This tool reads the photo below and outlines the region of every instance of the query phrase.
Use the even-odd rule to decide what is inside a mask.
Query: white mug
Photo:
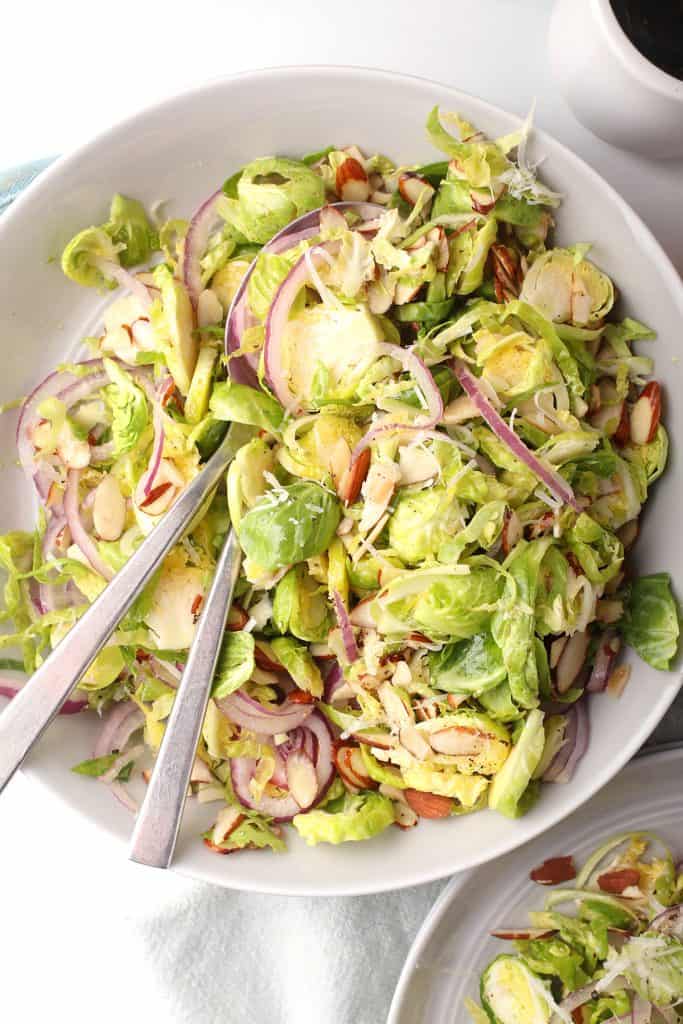
[[[683,82],[659,68],[640,53],[620,26],[609,0],[557,0],[551,19],[548,42],[551,64],[565,99],[580,122],[602,139],[617,146],[650,156],[671,157],[683,155]]]

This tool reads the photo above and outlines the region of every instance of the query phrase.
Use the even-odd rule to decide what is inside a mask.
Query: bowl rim
[[[0,218],[0,242],[6,225],[21,217],[35,194],[53,183],[111,138],[135,128],[146,119],[173,109],[178,102],[200,101],[202,96],[227,87],[233,82],[315,77],[328,75],[350,80],[363,76],[368,82],[401,83],[421,89],[433,100],[435,92],[442,94],[444,104],[472,103],[485,115],[522,122],[521,117],[485,100],[447,84],[421,76],[357,65],[306,64],[272,66],[215,77],[161,99],[116,122],[73,150],[58,158],[29,185]],[[448,877],[452,872],[442,866],[423,865],[421,861],[386,880],[380,876],[355,883],[313,880],[304,883],[277,883],[275,871],[273,881],[249,880],[218,877],[214,868],[199,869],[181,859],[172,866],[177,873],[235,889],[279,895],[360,895],[396,890]],[[579,169],[582,177],[600,188],[642,240],[643,256],[653,262],[683,316],[683,282],[669,257],[646,224],[613,187],[593,168],[553,136],[543,130],[534,128],[534,137],[541,144],[548,142],[565,165]],[[464,871],[504,855],[548,830],[585,804],[624,767],[646,739],[649,732],[640,729],[623,744],[618,755],[591,780],[588,793],[579,790],[579,796],[568,796],[565,804],[544,817],[526,838],[516,838],[513,821],[506,838],[491,856],[473,854],[461,862],[458,871]],[[110,828],[79,810],[48,777],[33,769],[29,760],[22,769],[24,774],[87,821],[90,826],[107,833],[123,846],[126,841]],[[677,683],[665,697],[660,696],[661,715],[647,727],[652,730],[666,713],[683,683],[683,667],[680,662],[669,679]]]

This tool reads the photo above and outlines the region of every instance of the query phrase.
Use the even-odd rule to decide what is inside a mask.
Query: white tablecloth
[[[412,939],[443,883],[391,895],[327,900],[287,899],[233,893],[138,868],[112,851],[103,837],[18,777],[0,803],[0,1017],[18,1024],[63,1016],[73,1024],[102,1024],[159,1020],[197,1024],[379,1024],[384,1020],[399,971]],[[138,107],[209,77],[259,66],[307,63],[340,63],[378,66],[439,79],[522,114],[537,100],[537,122],[592,163],[636,208],[683,270],[682,164],[651,161],[622,153],[592,137],[574,119],[554,87],[546,61],[545,39],[550,0],[438,0],[430,5],[395,0],[390,4],[348,0],[346,5],[212,0],[195,5],[169,0],[160,5],[121,0],[105,9],[85,0],[40,6],[16,3],[2,14],[3,58],[0,67],[0,90],[4,99],[0,167],[67,150]],[[683,737],[681,709],[660,729],[659,738]]]

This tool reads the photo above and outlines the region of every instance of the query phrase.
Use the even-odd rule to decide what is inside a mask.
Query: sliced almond
[[[394,302],[395,284],[389,280],[384,271],[377,279],[368,283],[367,288],[367,295],[368,305],[370,312],[376,315],[382,315],[386,313]]]
[[[354,157],[348,157],[336,170],[336,192],[342,200],[352,202],[363,202],[368,200],[370,193],[370,187],[368,177],[362,164]]]
[[[329,205],[322,208],[319,221],[321,231],[327,231],[331,232],[337,230],[342,230],[348,227],[347,223],[341,211],[334,207]]]
[[[610,436],[615,436],[621,427],[625,416],[628,425],[628,417],[625,402],[620,400],[615,403],[607,403],[603,402],[600,408],[588,417],[592,426]]]
[[[441,754],[460,756],[472,756],[481,752],[485,745],[486,739],[482,734],[475,731],[456,726],[452,726],[445,729],[434,732],[429,735],[429,742],[433,750]]]
[[[315,767],[310,757],[302,750],[294,750],[287,758],[286,765],[287,783],[290,794],[302,809],[307,809],[314,803],[318,790],[318,782]]]
[[[368,774],[365,765],[361,751],[358,747],[347,747],[346,759],[349,769],[358,780],[361,787],[365,789],[376,788],[377,784]]]
[[[349,616],[352,625],[360,628],[369,629],[375,629],[376,625],[370,613],[370,609],[373,602],[373,598],[365,598],[354,607]]]
[[[412,301],[417,296],[422,286],[421,282],[416,284],[408,280],[404,281],[399,281],[396,286],[394,296],[394,304],[399,305],[403,305]]]
[[[96,533],[102,540],[113,542],[118,540],[123,533],[126,521],[126,503],[116,479],[113,475],[107,474],[96,487],[93,505],[93,523]]]
[[[408,788],[404,791],[405,799],[408,804],[419,817],[433,819],[449,817],[453,811],[454,803],[452,798]]]
[[[419,821],[419,817],[415,810],[404,800],[394,801],[395,824],[403,830],[407,830],[416,826]]]
[[[403,199],[411,205],[415,205],[424,195],[423,201],[430,199],[435,193],[434,187],[424,178],[419,175],[412,173],[401,174],[398,180],[398,190]]]
[[[401,728],[399,734],[399,740],[402,746],[411,754],[420,761],[427,759],[431,754],[431,748],[419,730],[413,725],[406,725]]]
[[[212,783],[216,781],[211,771],[206,763],[200,758],[196,757],[191,771],[190,782],[199,783]]]
[[[364,448],[350,464],[349,468],[344,472],[337,488],[337,492],[341,501],[347,506],[355,502],[360,493],[362,485],[368,473],[371,459],[371,452],[369,448]]]
[[[408,708],[399,694],[391,683],[385,682],[377,689],[377,694],[384,709],[389,723],[394,727],[399,729],[406,725],[412,724],[414,719],[413,713]]]
[[[341,483],[351,466],[351,450],[347,441],[343,438],[339,438],[332,447],[328,459],[328,464],[335,488],[339,494]]]
[[[570,637],[559,659],[555,672],[555,682],[558,693],[563,694],[567,692],[578,677],[585,663],[589,642],[589,636],[587,632],[577,632]]]
[[[606,689],[610,696],[617,698],[621,696],[627,684],[631,674],[631,665],[620,665],[611,673],[608,680]]]
[[[377,730],[365,730],[362,732],[353,733],[353,737],[357,742],[382,750],[390,750],[396,748],[398,742],[397,738],[390,733]]]
[[[370,530],[381,518],[387,510],[395,491],[400,475],[399,467],[395,463],[386,461],[376,461],[371,464],[365,483],[364,492],[365,499],[362,514],[359,524],[359,529],[363,534]]]
[[[530,879],[540,885],[554,885],[576,878],[576,869],[573,858],[570,854],[569,856],[560,856],[548,859],[530,872]]]
[[[598,886],[602,891],[617,895],[621,894],[627,889],[631,887],[638,886],[640,881],[640,872],[634,868],[622,868],[608,871],[598,876],[597,881]]]
[[[212,840],[215,845],[219,845],[226,840],[229,836],[241,823],[244,819],[244,815],[234,806],[227,806],[218,815],[212,831]]]
[[[655,437],[661,416],[661,388],[658,382],[650,381],[645,387],[632,409],[630,417],[630,438],[633,444],[642,445],[650,443]]]

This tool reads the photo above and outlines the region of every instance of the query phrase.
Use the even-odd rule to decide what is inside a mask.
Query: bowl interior
[[[434,103],[459,111],[493,136],[512,130],[518,119],[469,96],[423,80],[357,69],[307,68],[257,72],[219,81],[163,103],[113,129],[50,169],[0,221],[5,267],[0,282],[0,325],[4,347],[0,402],[19,397],[76,348],[80,339],[94,330],[106,300],[63,279],[55,258],[76,229],[104,220],[113,191],[136,196],[149,205],[164,200],[169,215],[186,216],[238,166],[262,154],[299,155],[326,145],[356,143],[367,152],[381,151],[405,163],[438,158],[425,137],[424,121]],[[287,893],[361,893],[416,884],[484,862],[527,841],[575,809],[620,769],[662,717],[680,685],[679,673],[660,674],[632,657],[632,680],[619,702],[603,695],[591,699],[592,743],[571,786],[548,786],[534,811],[515,823],[488,812],[432,824],[427,821],[407,834],[394,829],[370,843],[309,849],[292,833],[287,855],[276,857],[256,852],[221,858],[209,853],[196,836],[212,809],[188,808],[176,856],[176,870],[230,887]],[[657,329],[658,341],[650,344],[669,399],[683,388],[678,342],[683,314],[683,287],[670,263],[640,220],[601,178],[549,136],[538,132],[533,151],[546,157],[542,176],[566,197],[558,217],[559,242],[593,242],[592,258],[613,277],[622,296],[620,314],[635,316]],[[68,767],[89,755],[98,723],[85,717],[57,720],[30,760],[25,770],[54,794],[124,843],[131,833],[131,818],[102,787],[71,774]],[[648,507],[636,557],[642,571],[669,570],[680,586],[683,576],[681,545],[675,541],[681,461],[673,444],[669,470]],[[0,418],[3,500],[0,506],[0,530],[27,528],[33,522],[34,504],[30,489],[15,464],[14,413]],[[683,436],[683,405],[667,402],[666,422],[672,436]]]

